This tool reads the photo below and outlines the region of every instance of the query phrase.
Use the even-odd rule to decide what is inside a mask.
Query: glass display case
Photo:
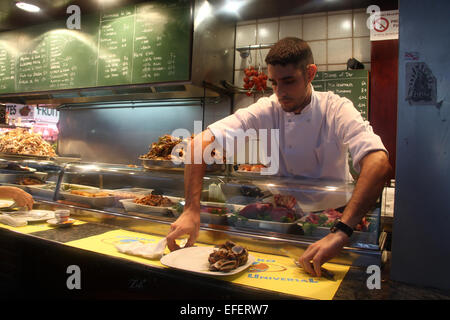
[[[271,247],[273,243],[281,242],[293,245],[309,244],[327,235],[334,220],[341,217],[343,211],[353,192],[354,184],[330,181],[264,176],[256,172],[241,171],[229,166],[224,170],[217,172],[207,172],[204,179],[201,201],[201,229],[206,233],[198,238],[204,242],[214,242],[214,239],[235,236],[266,242],[265,247]],[[153,170],[149,167],[77,162],[60,164],[50,161],[28,160],[3,162],[35,169],[33,173],[26,173],[27,177],[36,178],[35,184],[23,184],[23,180],[1,180],[2,184],[15,185],[32,194],[35,200],[67,206],[84,215],[95,213],[110,221],[115,217],[141,223],[149,220],[154,225],[165,225],[157,230],[162,234],[166,234],[170,225],[182,213],[184,205],[184,178],[183,171],[160,168]],[[349,248],[369,250],[377,253],[380,249],[380,207],[378,202],[364,217],[352,235]]]

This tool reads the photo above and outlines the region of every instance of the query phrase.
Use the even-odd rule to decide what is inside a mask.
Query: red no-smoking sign
[[[375,31],[379,32],[383,32],[387,30],[389,26],[389,22],[388,19],[384,18],[385,17],[381,17],[375,20],[374,21],[373,26]]]
[[[387,11],[380,12],[376,15],[372,15],[367,21],[368,26],[370,26],[370,40],[373,41],[385,40],[394,39],[398,39],[399,19],[399,14],[398,10],[393,10]]]

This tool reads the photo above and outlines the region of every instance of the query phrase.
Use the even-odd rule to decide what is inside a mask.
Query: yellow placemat
[[[221,277],[219,279],[235,283],[272,291],[294,295],[306,298],[328,300],[332,299],[349,269],[349,266],[345,266],[327,263],[323,266],[334,273],[336,281],[332,281],[322,278],[312,277],[296,266],[291,258],[286,257],[255,252],[250,252],[256,259],[255,263],[245,271],[236,275]],[[116,243],[124,243],[134,241],[139,241],[145,243],[157,243],[162,237],[139,233],[122,230],[114,230],[103,234],[65,243],[67,245],[99,253],[122,258],[149,265],[164,267],[159,260],[152,260],[130,255],[124,254],[117,251],[114,245]],[[169,253],[167,247],[165,253]]]
[[[144,243],[156,243],[164,237],[155,236],[123,230],[114,230],[102,234],[64,243],[67,245],[95,252],[126,259],[145,264],[159,266],[163,267],[159,260],[153,260],[121,253],[115,248],[114,244],[123,243],[127,243],[137,241]],[[166,247],[166,253],[170,252]]]
[[[335,294],[350,267],[328,263],[322,266],[334,274],[335,281],[328,280],[324,278],[312,277],[294,264],[293,259],[283,256],[274,255],[252,252],[256,259],[255,263],[244,273],[240,273],[238,278],[232,280],[232,282],[260,288],[303,297],[307,298],[325,300],[331,300]]]
[[[49,225],[49,224],[44,221],[45,222],[39,223],[35,223],[29,224],[25,226],[19,227],[15,227],[0,223],[0,228],[3,228],[15,231],[26,234],[32,233],[40,231],[44,231],[56,228]],[[82,221],[76,220],[72,226],[80,225],[85,223],[87,223]]]

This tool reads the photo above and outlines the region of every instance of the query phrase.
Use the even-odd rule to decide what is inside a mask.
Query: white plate
[[[10,215],[13,217],[17,217],[24,218],[29,222],[34,222],[45,221],[49,219],[51,219],[55,217],[54,211],[48,210],[32,210],[28,211],[19,211]]]
[[[13,200],[0,199],[0,208],[8,208],[15,204],[15,201]]]
[[[248,255],[248,259],[246,264],[228,272],[214,271],[209,271],[209,265],[208,259],[210,254],[214,251],[214,247],[188,247],[190,248],[185,248],[174,251],[162,257],[160,261],[164,265],[173,268],[200,274],[218,276],[224,276],[233,275],[241,272],[248,268],[256,260],[252,255]]]

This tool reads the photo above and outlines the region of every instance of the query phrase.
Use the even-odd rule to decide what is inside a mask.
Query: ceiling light
[[[234,14],[238,14],[241,7],[245,5],[245,1],[241,0],[240,1],[234,0],[228,0],[222,9],[226,12]]]
[[[33,13],[41,11],[40,10],[40,8],[38,6],[24,2],[17,2],[16,5],[19,8],[28,12],[33,12]]]

